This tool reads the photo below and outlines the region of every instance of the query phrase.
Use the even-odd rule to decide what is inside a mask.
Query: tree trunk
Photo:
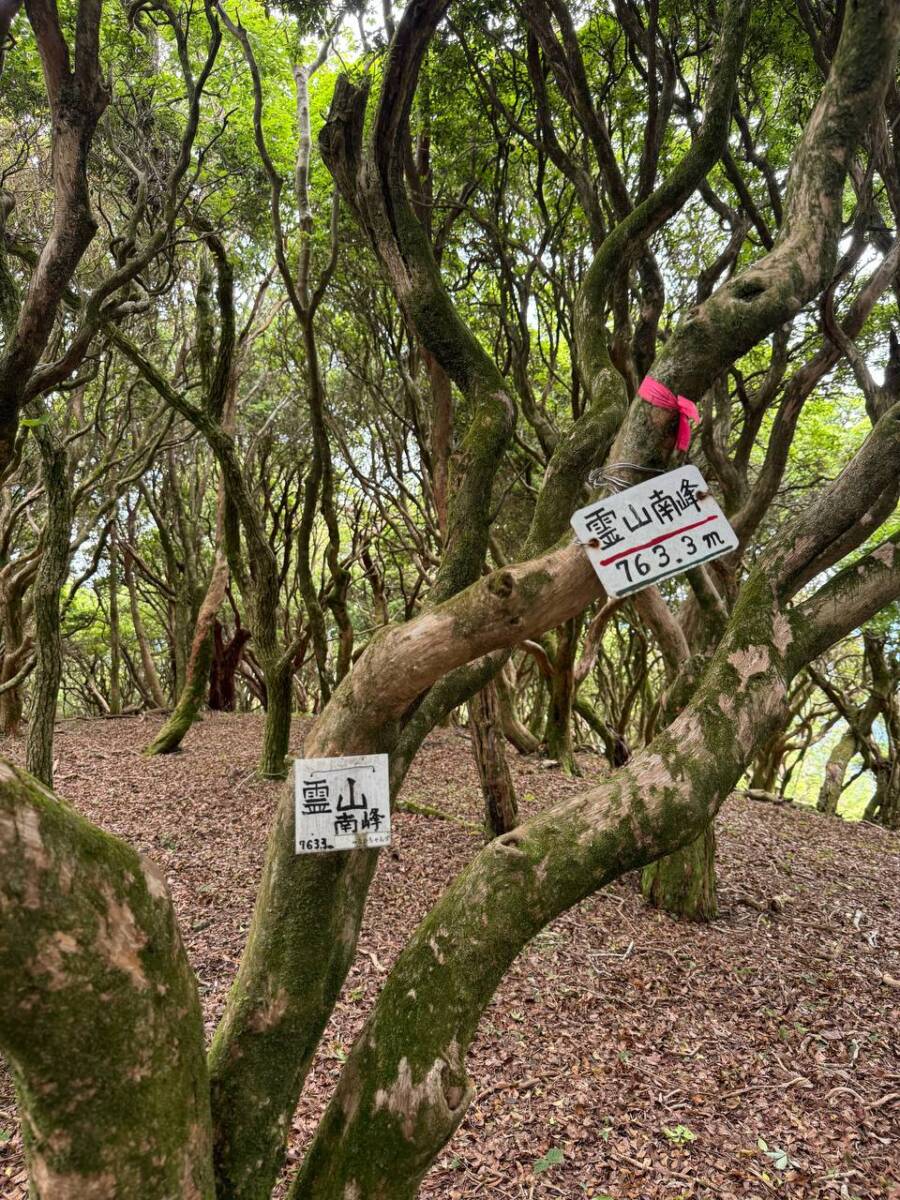
[[[630,749],[624,738],[601,718],[594,707],[581,697],[575,696],[574,711],[583,719],[590,729],[600,737],[604,746],[604,753],[611,767],[617,768],[628,762],[631,755]]]
[[[857,750],[857,739],[850,728],[833,744],[827,763],[817,802],[818,811],[827,815],[836,815],[839,801],[842,794],[846,772],[850,762]]]
[[[488,840],[512,830],[518,822],[517,798],[505,754],[504,736],[502,732],[497,691],[494,681],[490,681],[469,701],[470,725],[473,752],[478,769],[485,806],[485,827]]]
[[[3,611],[2,634],[6,649],[0,669],[0,684],[7,683],[18,675],[31,648],[30,640],[25,637],[22,615],[22,599],[17,590],[17,595],[4,597]],[[21,683],[0,692],[0,730],[6,737],[19,737],[23,713],[23,703]]]
[[[268,701],[266,712],[262,752],[259,769],[262,778],[277,779],[285,778],[288,772],[286,759],[290,737],[293,693],[293,658],[287,658],[276,665],[265,668]]]
[[[540,742],[522,722],[519,717],[514,694],[506,675],[506,666],[495,677],[496,691],[500,720],[504,735],[520,754],[536,753],[540,747]]]
[[[0,1049],[12,1068],[25,1136],[25,1147],[33,1200],[109,1200],[113,1197],[147,1200],[212,1200],[215,1193],[212,1174],[209,1096],[200,1002],[163,875],[132,848],[96,828],[20,770],[4,763],[0,772],[0,911],[3,915],[3,936],[0,940]]]
[[[251,636],[250,631],[239,626],[226,644],[223,627],[217,619],[214,623],[213,638],[213,652],[210,672],[208,705],[211,711],[234,712],[236,705],[236,676],[244,646]]]
[[[109,575],[108,579],[109,597],[110,676],[109,693],[109,710],[111,715],[116,716],[121,713],[121,692],[120,688],[121,658],[120,630],[118,600],[118,532],[116,519],[114,515],[111,525],[109,543]]]
[[[717,915],[717,890],[715,866],[715,829],[710,823],[699,837],[682,849],[647,866],[642,873],[642,892],[650,904],[675,916],[699,922],[712,921]]]
[[[548,756],[558,761],[566,774],[572,776],[580,775],[580,770],[575,759],[573,745],[573,708],[575,697],[575,684],[574,669],[581,618],[574,618],[561,626],[557,632],[557,644],[552,677],[549,682],[549,703],[545,728],[545,738]]]
[[[26,761],[29,772],[49,789],[53,787],[53,745],[58,693],[62,670],[62,651],[59,597],[66,578],[69,558],[69,543],[72,514],[72,498],[68,475],[68,459],[65,449],[45,427],[35,431],[41,454],[43,478],[47,503],[47,513],[42,552],[34,587],[34,606],[36,665],[34,687],[26,747]]]
[[[146,749],[148,756],[176,751],[198,714],[206,696],[213,650],[213,622],[224,597],[228,579],[228,567],[223,552],[217,552],[210,583],[198,615],[185,683],[176,707],[155,738]]]
[[[900,830],[900,760],[893,762],[883,762],[873,771],[876,783],[875,791],[864,813],[864,820],[875,822],[891,830]]]
[[[167,705],[140,612],[140,607],[131,555],[126,551],[123,566],[124,579],[128,590],[132,623],[139,648],[144,681],[155,706],[163,710]]]
[[[750,783],[750,787],[754,789],[769,792],[775,792],[778,780],[778,774],[783,760],[785,739],[783,731],[778,731],[767,745],[762,748],[753,765]]]

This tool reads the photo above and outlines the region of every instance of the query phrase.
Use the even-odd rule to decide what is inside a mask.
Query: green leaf
[[[779,1147],[774,1145],[770,1147],[764,1139],[760,1137],[757,1141],[757,1146],[767,1157],[775,1169],[779,1171],[786,1171],[792,1168],[798,1167],[799,1163],[792,1159],[787,1151]]]
[[[559,1147],[553,1147],[548,1150],[546,1154],[534,1162],[533,1170],[535,1174],[539,1174],[551,1168],[560,1164],[564,1161],[564,1153]]]
[[[697,1135],[685,1125],[680,1124],[674,1127],[663,1127],[663,1132],[668,1141],[675,1145],[683,1145],[688,1144],[696,1140]]]

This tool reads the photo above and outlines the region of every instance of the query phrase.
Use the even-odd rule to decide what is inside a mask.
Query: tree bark
[[[144,1200],[214,1200],[210,1123],[202,1016],[195,978],[186,957],[164,878],[157,868],[125,844],[100,831],[18,769],[0,761],[0,908],[4,931],[0,944],[0,1049],[11,1066],[26,1137],[25,1150],[34,1200],[76,1200],[140,1197]]]
[[[492,680],[469,703],[472,747],[478,769],[485,806],[485,828],[488,839],[510,832],[518,822],[517,798],[506,758],[496,686]]]
[[[267,702],[262,751],[259,768],[261,777],[272,779],[284,779],[288,771],[287,757],[291,728],[293,692],[293,656],[283,658],[278,664],[265,668]]]
[[[576,689],[574,671],[581,620],[579,616],[567,622],[558,629],[556,636],[556,650],[553,660],[553,671],[549,683],[549,702],[545,727],[545,739],[548,756],[558,761],[565,774],[575,777],[581,773],[574,755],[573,736],[573,709]]]
[[[857,751],[857,739],[850,728],[833,744],[826,766],[817,802],[818,811],[827,815],[836,815],[839,802],[843,791],[845,775],[850,762]]]
[[[120,715],[122,706],[120,685],[121,675],[121,635],[119,617],[118,592],[119,583],[118,560],[118,535],[117,522],[114,515],[111,525],[108,549],[108,565],[109,629],[110,651],[109,711],[112,716]]]
[[[53,757],[54,731],[59,687],[62,674],[62,646],[60,626],[60,592],[66,580],[69,558],[69,543],[72,518],[72,496],[68,472],[68,457],[64,448],[45,426],[36,430],[36,436],[40,450],[47,509],[41,557],[34,586],[34,609],[36,664],[31,710],[26,745],[26,761],[29,772],[48,788],[53,788]]]
[[[171,753],[176,751],[199,713],[206,695],[212,658],[213,636],[213,624],[224,597],[228,581],[228,565],[222,552],[218,550],[209,585],[198,615],[187,670],[186,682],[175,708],[157,735],[144,751],[149,755]]]
[[[516,699],[504,667],[499,671],[495,678],[498,705],[503,734],[520,754],[535,754],[540,748],[540,741],[521,721],[517,708]]]
[[[166,708],[166,698],[161,685],[140,610],[140,600],[137,590],[132,557],[126,549],[123,566],[123,573],[129,596],[131,619],[139,649],[144,681],[155,706],[160,709]]]
[[[250,631],[238,625],[229,641],[225,643],[223,626],[217,619],[214,623],[213,638],[213,654],[210,672],[208,705],[211,711],[234,712],[236,705],[236,676],[244,647],[251,637]]]
[[[696,839],[680,850],[649,865],[642,873],[642,891],[649,904],[672,915],[699,922],[713,921],[718,914],[715,860],[715,834],[711,822]]]

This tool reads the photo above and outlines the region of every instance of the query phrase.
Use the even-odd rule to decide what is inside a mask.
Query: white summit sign
[[[295,760],[295,852],[299,854],[380,847],[390,844],[390,795],[387,754]]]
[[[579,510],[571,517],[571,525],[609,596],[624,597],[735,550],[739,540],[696,466],[686,466],[660,475]]]

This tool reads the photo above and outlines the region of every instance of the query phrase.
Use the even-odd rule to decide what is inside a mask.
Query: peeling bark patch
[[[781,656],[783,657],[786,650],[792,643],[793,637],[788,621],[782,613],[778,611],[773,620],[773,643]]]
[[[138,927],[131,909],[106,889],[107,914],[105,919],[101,919],[96,940],[97,949],[103,958],[114,967],[126,973],[138,988],[149,987],[138,952],[146,945],[147,939]]]
[[[449,1065],[443,1058],[437,1058],[419,1084],[413,1082],[411,1067],[405,1056],[399,1061],[397,1079],[388,1089],[378,1089],[375,1096],[375,1112],[385,1108],[400,1119],[403,1135],[406,1140],[413,1141],[419,1111],[446,1108],[454,1111],[444,1090],[444,1077]]]
[[[872,551],[871,557],[881,562],[888,568],[892,568],[895,554],[897,553],[896,547],[889,544],[885,544]]]
[[[168,900],[168,890],[165,878],[161,870],[148,858],[141,855],[141,868],[146,884],[148,892],[153,899],[159,899]]]
[[[444,957],[436,940],[434,937],[429,939],[429,945],[439,965],[443,965],[444,961]]]
[[[32,970],[47,977],[46,987],[50,991],[58,991],[73,982],[70,971],[64,961],[64,956],[78,952],[79,947],[75,938],[62,931],[58,931],[42,942],[32,963]]]
[[[355,1181],[351,1180],[345,1184],[342,1200],[361,1200],[362,1195],[359,1184]]]
[[[263,1006],[257,1009],[250,1020],[249,1025],[255,1032],[262,1033],[277,1025],[284,1016],[287,1011],[290,999],[286,990],[282,988],[268,998]]]
[[[18,810],[14,818],[16,830],[26,856],[33,865],[41,869],[47,869],[50,864],[50,859],[43,842],[40,831],[40,822],[38,814],[34,809],[26,807]]]
[[[744,650],[736,651],[728,656],[728,661],[734,668],[738,675],[741,685],[744,686],[752,676],[765,672],[770,666],[769,650],[764,646],[751,646]]]

